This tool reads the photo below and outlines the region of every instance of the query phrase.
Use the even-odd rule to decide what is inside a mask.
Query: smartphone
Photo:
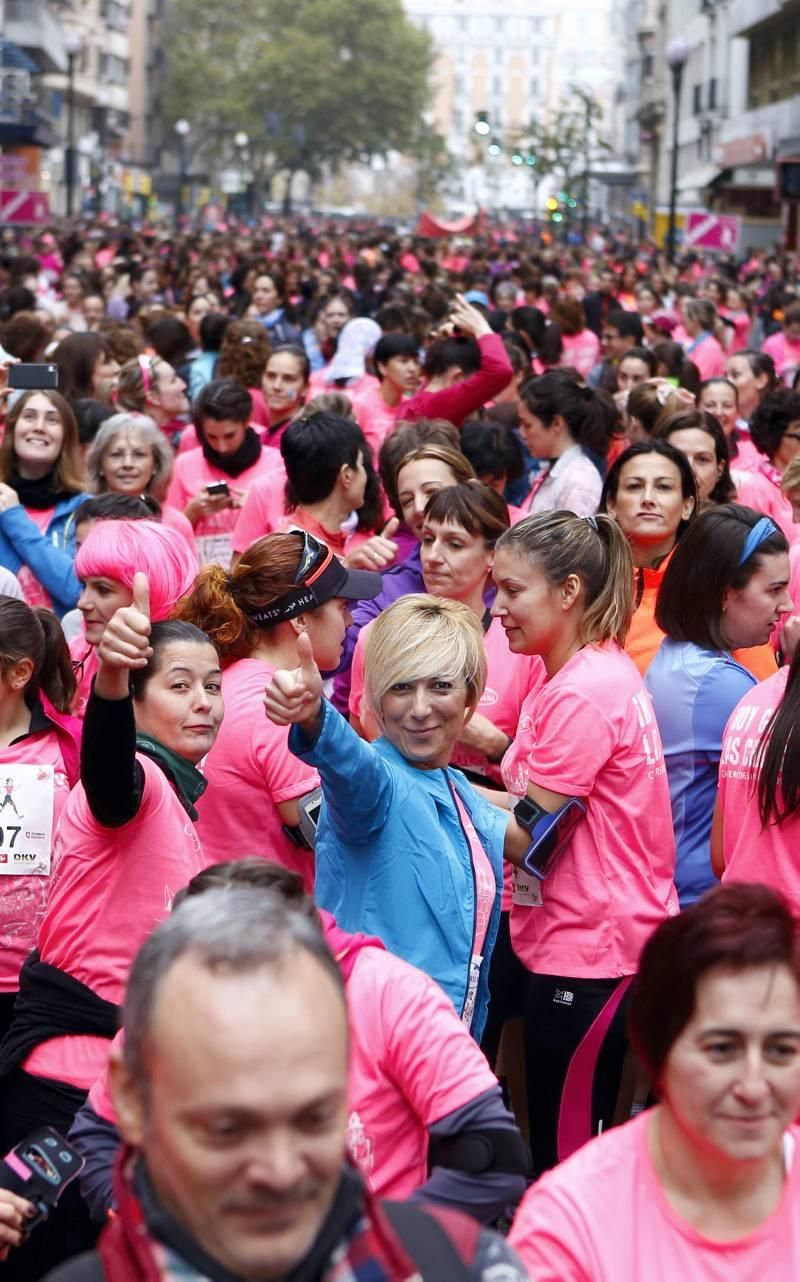
[[[315,847],[316,832],[318,825],[322,799],[322,793],[321,788],[317,788],[299,799],[298,805],[300,817],[299,825],[301,832],[312,851]]]
[[[79,1175],[84,1165],[84,1159],[73,1146],[51,1127],[43,1127],[33,1132],[8,1152],[0,1163],[0,1187],[6,1188],[31,1202],[37,1213],[25,1223],[24,1230],[26,1235],[45,1220],[57,1203],[65,1188]]]
[[[213,497],[220,496],[230,497],[230,490],[226,481],[215,481],[206,486],[206,491],[208,495]]]
[[[558,811],[544,816],[536,824],[531,835],[531,844],[523,858],[521,867],[524,871],[540,880],[545,880],[552,870],[569,841],[576,826],[586,816],[587,808],[584,802],[576,798],[571,798]]]
[[[59,380],[59,370],[57,364],[19,363],[10,366],[8,372],[8,386],[13,389],[28,390],[57,389]]]

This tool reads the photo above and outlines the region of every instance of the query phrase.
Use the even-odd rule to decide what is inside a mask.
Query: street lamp
[[[175,123],[174,128],[179,140],[179,187],[176,202],[176,222],[179,228],[184,210],[184,189],[187,183],[188,169],[187,137],[190,131],[190,124],[186,119],[180,118]]]
[[[681,87],[684,67],[689,57],[689,45],[683,36],[676,36],[668,45],[666,51],[666,59],[672,74],[672,95],[673,117],[669,217],[667,240],[667,252],[670,263],[674,262],[675,255],[678,164],[679,119]]]
[[[68,57],[67,96],[67,143],[65,151],[66,211],[68,219],[72,217],[74,212],[74,195],[76,179],[75,130],[75,61],[83,46],[83,37],[76,29],[70,29],[65,32],[64,44]]]
[[[246,194],[246,200],[245,205],[248,215],[252,213],[251,202],[251,192],[248,191],[248,181],[244,169],[247,158],[247,151],[249,144],[249,135],[244,131],[238,131],[234,136],[234,143],[239,153],[239,174],[240,190],[243,188]]]

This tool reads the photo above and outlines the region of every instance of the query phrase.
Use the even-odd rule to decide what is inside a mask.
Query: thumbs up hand
[[[380,571],[386,568],[394,562],[398,551],[398,544],[393,538],[399,527],[399,520],[393,517],[386,524],[380,534],[376,534],[349,553],[344,559],[346,566],[353,568]]]
[[[320,715],[323,686],[321,675],[314,659],[310,639],[306,633],[300,633],[297,640],[298,668],[277,671],[265,691],[264,702],[267,715],[275,724],[283,726],[297,723],[310,732],[316,727]]]
[[[149,590],[148,578],[143,573],[137,572],[133,579],[131,605],[119,608],[107,623],[98,647],[98,656],[104,667],[122,670],[130,670],[145,667],[152,654],[149,637],[151,630]]]

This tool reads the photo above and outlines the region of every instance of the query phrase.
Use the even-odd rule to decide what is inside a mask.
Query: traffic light
[[[525,162],[523,155],[518,151],[514,151],[516,152],[512,153],[511,160],[512,164],[516,166],[522,166]]]
[[[535,166],[537,162],[537,158],[534,152],[529,152],[525,158],[526,164],[529,166]]]
[[[488,150],[488,155],[495,157],[502,155],[502,148],[500,144],[496,142],[489,143]]]
[[[488,119],[488,115],[485,111],[477,112],[474,128],[474,131],[481,136],[487,136],[491,131],[491,126]]]
[[[555,212],[558,208],[559,200],[552,196],[547,199],[546,204],[547,208],[551,213]]]

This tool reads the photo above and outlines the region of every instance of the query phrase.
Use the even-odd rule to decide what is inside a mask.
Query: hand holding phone
[[[26,1235],[46,1219],[69,1183],[78,1176],[84,1165],[84,1158],[52,1127],[43,1127],[33,1132],[8,1152],[0,1163],[0,1189],[8,1190],[33,1206],[34,1212],[25,1222],[22,1232]]]

